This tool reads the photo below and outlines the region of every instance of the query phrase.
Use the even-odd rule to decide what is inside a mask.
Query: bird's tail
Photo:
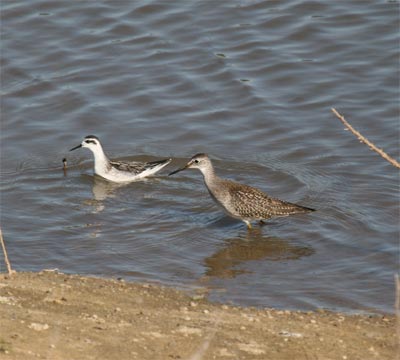
[[[159,171],[171,162],[173,160],[171,158],[160,160],[148,162],[146,164],[147,171],[151,174],[153,174]]]

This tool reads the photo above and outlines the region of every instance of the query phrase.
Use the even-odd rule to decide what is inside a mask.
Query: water
[[[296,1],[234,1],[218,3],[203,1],[178,2],[134,1],[34,1],[1,1],[1,225],[13,266],[18,270],[34,271],[52,267],[64,272],[156,282],[183,288],[205,287],[211,300],[246,305],[298,309],[324,308],[347,311],[392,312],[394,300],[393,274],[398,270],[399,171],[355,139],[329,110],[333,106],[374,143],[399,160],[399,3],[395,1],[356,2]],[[196,152],[208,152],[219,175],[260,188],[274,196],[318,209],[316,213],[268,221],[268,225],[248,233],[244,224],[225,216],[209,197],[199,172],[187,171],[168,177],[168,172],[182,165]],[[92,176],[92,154],[84,149],[69,153],[88,133],[97,135],[112,158],[131,160],[153,160],[171,156],[175,160],[155,178],[119,187]],[[66,156],[70,167],[64,175],[61,159]]]

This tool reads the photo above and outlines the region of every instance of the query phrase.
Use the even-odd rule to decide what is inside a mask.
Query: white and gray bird
[[[278,216],[286,216],[299,213],[307,213],[315,210],[271,197],[256,188],[229,180],[223,179],[216,175],[212,164],[207,154],[200,153],[193,156],[185,166],[170,173],[171,175],[183,170],[191,168],[198,169],[202,172],[206,186],[211,196],[217,204],[221,206],[229,216],[242,220],[247,226],[251,230],[251,221],[261,221]]]
[[[93,135],[88,135],[83,139],[82,143],[69,150],[72,151],[81,147],[90,149],[94,156],[94,173],[110,181],[119,183],[135,181],[154,174],[163,168],[171,162],[171,158],[149,162],[131,162],[113,161],[108,158],[104,151],[100,142],[99,138]]]

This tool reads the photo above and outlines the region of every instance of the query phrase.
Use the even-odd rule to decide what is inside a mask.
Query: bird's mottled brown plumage
[[[211,161],[206,154],[195,154],[186,166],[171,173],[170,175],[182,170],[189,168],[198,168],[203,174],[206,186],[211,196],[230,216],[240,219],[246,223],[249,228],[251,228],[250,222],[256,220],[264,220],[276,216],[286,216],[299,213],[304,213],[314,211],[313,209],[277,199],[269,196],[260,190],[256,188],[229,180],[225,180],[217,176],[214,171]]]
[[[303,213],[312,211],[312,209],[301,206],[277,199],[269,196],[263,192],[253,187],[227,180],[223,180],[222,183],[228,190],[230,205],[226,208],[231,214],[244,219],[253,220],[264,220],[276,216],[285,216],[298,213]]]

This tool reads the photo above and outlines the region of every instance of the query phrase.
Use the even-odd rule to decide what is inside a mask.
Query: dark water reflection
[[[207,276],[225,278],[233,278],[241,274],[252,272],[246,269],[246,263],[250,261],[255,261],[259,260],[268,261],[287,261],[300,259],[301,257],[313,255],[314,251],[311,246],[303,246],[297,245],[276,237],[268,236],[263,235],[262,231],[258,229],[253,229],[240,237],[224,240],[224,246],[212,255],[208,257],[204,260],[206,268],[205,275]]]

